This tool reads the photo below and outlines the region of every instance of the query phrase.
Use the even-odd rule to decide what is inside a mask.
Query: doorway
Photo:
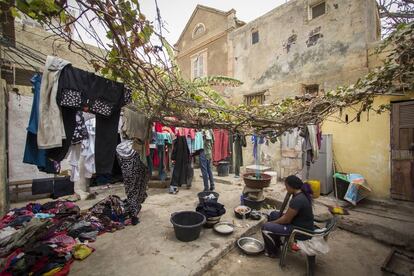
[[[392,103],[391,120],[391,175],[392,179],[391,186],[391,197],[394,199],[414,201],[414,101],[406,101],[404,102],[400,102]]]

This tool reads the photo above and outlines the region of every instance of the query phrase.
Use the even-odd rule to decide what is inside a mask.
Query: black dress
[[[191,185],[191,180],[192,176],[191,173],[192,171],[190,159],[190,153],[187,145],[186,138],[182,136],[178,136],[174,142],[172,154],[171,159],[175,162],[170,186],[176,186],[180,187],[184,184]]]

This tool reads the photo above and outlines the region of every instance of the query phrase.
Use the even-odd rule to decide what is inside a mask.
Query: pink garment
[[[213,152],[213,162],[216,163],[225,159],[230,156],[229,149],[229,135],[227,130],[218,129],[214,129],[213,132],[214,137]]]
[[[195,129],[185,128],[177,127],[175,130],[176,135],[179,136],[190,137],[193,141],[195,138]]]
[[[56,243],[57,244],[66,245],[75,244],[76,242],[73,238],[65,234],[62,234],[55,236],[51,238],[46,242],[48,243],[52,243],[52,244]]]

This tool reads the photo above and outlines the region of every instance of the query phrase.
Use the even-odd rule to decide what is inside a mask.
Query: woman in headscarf
[[[312,192],[309,185],[307,183],[303,183],[302,180],[292,174],[285,179],[285,185],[288,193],[294,195],[289,204],[288,210],[283,214],[277,211],[271,212],[269,216],[268,221],[262,228],[262,233],[265,244],[266,255],[270,257],[278,257],[280,252],[281,242],[281,237],[290,235],[294,227],[298,227],[312,231],[314,230],[314,219],[312,205]]]

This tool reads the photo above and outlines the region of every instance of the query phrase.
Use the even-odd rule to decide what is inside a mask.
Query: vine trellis
[[[15,17],[22,13],[41,23],[55,35],[67,41],[69,48],[90,62],[97,72],[109,78],[122,81],[134,91],[133,104],[136,108],[146,114],[150,119],[173,125],[201,128],[222,128],[241,131],[247,134],[256,133],[278,136],[284,132],[293,128],[313,123],[319,123],[343,108],[352,107],[356,109],[357,116],[370,110],[381,113],[387,110],[387,106],[381,106],[374,111],[373,103],[376,96],[391,93],[407,93],[413,91],[414,85],[414,23],[406,24],[394,32],[383,44],[392,46],[390,53],[382,66],[361,78],[353,85],[339,87],[320,96],[288,98],[265,105],[236,106],[228,105],[212,87],[217,86],[238,86],[242,82],[226,77],[215,76],[197,79],[190,81],[183,78],[175,62],[173,49],[162,36],[163,23],[157,6],[157,24],[148,20],[141,11],[138,0],[74,0],[69,2],[65,0],[33,0],[29,2],[25,0],[15,0],[10,6],[10,14]],[[100,51],[91,51],[81,36],[86,33],[94,40]],[[79,11],[76,16],[72,14],[73,9]],[[101,34],[106,34],[105,40]]]

